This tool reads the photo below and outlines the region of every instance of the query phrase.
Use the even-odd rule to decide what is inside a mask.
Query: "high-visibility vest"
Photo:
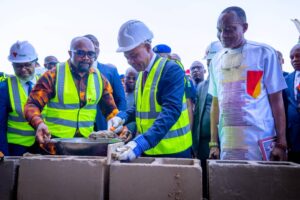
[[[50,134],[62,138],[73,138],[75,134],[77,129],[78,129],[81,135],[88,137],[93,130],[96,113],[96,109],[97,105],[101,98],[103,90],[103,85],[101,76],[99,71],[96,68],[94,73],[89,74],[87,83],[86,94],[86,105],[80,109],[80,100],[78,92],[70,70],[68,62],[57,65],[55,92],[55,97],[51,99],[48,104],[45,122],[48,127]]]
[[[157,90],[159,81],[164,67],[167,60],[166,58],[159,58],[154,64],[148,75],[148,77],[142,91],[142,73],[139,74],[135,91],[136,109],[136,123],[138,132],[142,134],[146,132],[153,124],[156,119],[159,115],[163,108],[158,104],[157,99]],[[187,107],[185,95],[184,94],[182,101],[182,109],[181,114],[177,121],[171,128],[167,133],[163,139],[154,147],[144,152],[144,153],[148,155],[152,155],[173,154],[181,152],[191,147],[192,143],[192,139],[190,127]]]
[[[31,127],[26,119],[25,120],[24,113],[24,107],[27,101],[27,94],[22,86],[18,77],[14,76],[8,76],[7,79],[8,86],[9,92],[9,97],[12,110],[12,112],[9,112],[8,116],[7,127],[7,137],[8,143],[10,143],[24,146],[28,147],[32,145],[35,141],[35,130]]]

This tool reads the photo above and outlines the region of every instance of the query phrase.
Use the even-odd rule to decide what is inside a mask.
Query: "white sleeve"
[[[217,97],[218,95],[217,90],[216,78],[217,74],[216,73],[217,69],[216,71],[216,66],[214,66],[213,62],[211,62],[209,68],[209,84],[208,93],[212,95],[213,97]]]

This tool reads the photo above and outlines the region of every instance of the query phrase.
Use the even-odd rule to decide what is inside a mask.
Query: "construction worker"
[[[59,63],[58,59],[54,56],[50,55],[51,56],[48,56],[44,58],[44,66],[47,70],[51,70],[53,68],[58,64],[56,63]]]
[[[188,113],[184,91],[184,71],[175,61],[160,57],[154,53],[151,47],[151,42],[153,35],[149,29],[143,22],[136,20],[130,20],[123,24],[119,30],[118,39],[119,47],[116,52],[123,52],[129,64],[139,72],[135,93],[136,105],[124,112],[120,112],[117,116],[108,121],[109,128],[111,125],[118,130],[121,125],[131,122],[135,119],[137,126],[138,136],[124,146],[118,148],[116,158],[120,160],[132,160],[142,155],[153,156],[178,157],[190,158],[192,141]]]
[[[94,64],[93,62],[93,67],[97,68],[100,72],[101,74],[105,76],[111,85],[113,90],[113,97],[118,109],[121,110],[125,111],[126,109],[126,102],[124,89],[120,79],[119,78],[119,74],[117,68],[110,64],[105,64],[98,62],[97,58],[98,58],[100,51],[100,47],[98,39],[93,35],[92,34],[88,34],[83,37],[85,37],[91,40],[95,47],[96,57]],[[107,128],[107,123],[105,118],[101,112],[101,109],[98,105],[97,110],[95,131],[102,130],[106,130]]]
[[[0,103],[1,107],[0,116],[1,131],[0,135],[4,136],[5,134],[8,145],[2,142],[2,148],[5,148],[4,153],[13,156],[20,156],[27,152],[34,152],[36,147],[35,142],[35,132],[25,119],[23,110],[29,94],[34,84],[36,83],[37,79],[35,75],[35,69],[38,58],[34,48],[28,41],[18,41],[11,46],[8,59],[11,62],[14,69],[15,75],[8,76],[6,81],[2,82],[2,86],[0,87],[1,99]]]
[[[82,37],[75,37],[71,43],[69,53],[70,58],[68,61],[61,63],[54,68],[46,72],[38,81],[35,87],[31,93],[25,108],[25,116],[28,121],[36,131],[36,136],[39,143],[44,143],[51,138],[50,132],[53,136],[62,138],[83,137],[88,137],[94,128],[94,123],[96,115],[97,105],[99,102],[103,113],[107,119],[114,117],[118,112],[112,96],[112,89],[108,81],[102,76],[98,70],[92,67],[96,57],[95,48],[93,44],[88,38]],[[43,119],[41,111],[47,104],[47,111]]]

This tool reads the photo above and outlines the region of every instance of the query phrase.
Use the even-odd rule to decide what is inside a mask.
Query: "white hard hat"
[[[205,60],[211,59],[213,58],[215,54],[223,48],[221,43],[219,41],[215,41],[211,43],[210,43],[206,50],[205,55],[203,59],[207,59]]]
[[[29,42],[25,41],[18,41],[12,45],[10,49],[10,54],[9,52],[8,60],[13,63],[24,63],[32,61],[37,59],[37,55],[35,50],[34,48]]]
[[[153,34],[149,29],[143,22],[136,20],[129,20],[121,26],[121,27],[118,34],[118,41],[119,47],[116,52],[123,52],[130,51],[144,42],[149,41],[149,42],[153,39]]]

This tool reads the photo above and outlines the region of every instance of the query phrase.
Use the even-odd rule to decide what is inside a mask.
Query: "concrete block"
[[[3,200],[11,200],[16,199],[17,187],[17,178],[18,174],[19,162],[20,157],[9,156],[5,157],[4,156],[4,160],[0,162],[0,199]]]
[[[173,199],[178,200],[183,200],[202,199],[202,173],[199,160],[193,159],[158,158],[157,158],[139,158],[132,162],[128,163],[121,163],[117,161],[111,163],[110,167],[109,200],[116,200],[124,199],[133,200],[151,200],[155,199],[162,200],[166,199],[167,200]]]
[[[222,161],[210,160],[208,163],[209,191],[209,196],[211,200],[230,200],[234,199],[253,200],[253,199],[260,200],[270,199],[275,200],[287,199],[292,200],[300,199],[300,165],[289,162],[278,162],[256,161]]]
[[[108,195],[108,169],[105,157],[89,156],[37,156],[33,157],[21,158],[20,163],[18,189],[18,200],[37,200],[41,199],[46,200],[80,200],[85,199],[92,200],[107,199]]]

